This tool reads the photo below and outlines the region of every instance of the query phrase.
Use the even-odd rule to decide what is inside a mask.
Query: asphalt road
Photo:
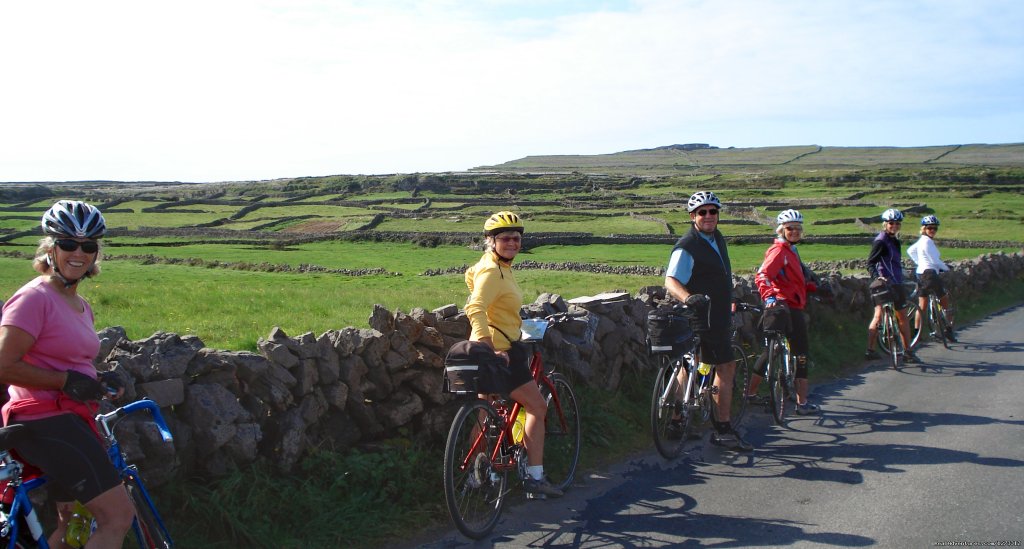
[[[703,440],[693,442],[685,456],[668,463],[652,451],[603,473],[586,475],[563,499],[527,503],[517,490],[492,536],[476,543],[444,525],[427,537],[404,546],[435,549],[461,547],[563,547],[586,548],[639,547],[935,547],[944,542],[978,542],[987,546],[1021,546],[1024,536],[1024,307],[1017,307],[964,329],[950,351],[932,342],[918,352],[925,364],[894,371],[880,361],[848,379],[814,387],[810,398],[824,409],[820,417],[793,417],[785,428],[775,426],[762,410],[749,415],[741,428],[757,449],[748,455],[722,451]]]

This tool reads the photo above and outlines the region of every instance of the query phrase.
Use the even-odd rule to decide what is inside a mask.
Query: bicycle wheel
[[[733,349],[736,365],[734,373],[731,394],[732,396],[730,410],[730,421],[734,426],[738,426],[741,422],[746,412],[747,402],[745,397],[746,389],[749,385],[751,377],[751,366],[744,350],[740,345],[734,344]],[[717,419],[718,417],[717,406],[713,406],[713,410]]]
[[[133,534],[128,534],[129,542],[128,547],[138,547],[144,549],[170,549],[173,545],[172,541],[151,500],[136,475],[132,474],[125,479],[125,486],[132,502],[136,515],[136,519],[133,523],[132,530]]]
[[[932,296],[929,299],[929,314],[932,326],[935,331],[934,337],[938,339],[946,349],[950,348],[947,338],[948,324],[946,320],[945,315],[940,302],[936,297]]]
[[[914,349],[919,345],[927,319],[916,303],[913,302],[908,305],[906,316],[911,335],[910,348]]]
[[[581,424],[577,399],[567,379],[559,373],[549,375],[554,388],[554,396],[545,385],[541,392],[547,402],[547,413],[545,419],[544,457],[544,471],[553,485],[564,490],[572,484],[580,456],[581,442]]]
[[[448,435],[444,457],[444,486],[446,502],[453,522],[460,532],[473,539],[480,539],[492,531],[500,516],[506,495],[507,473],[494,471],[490,459],[497,443],[501,422],[497,413],[491,405],[481,400],[477,400],[462,406],[456,416]]]
[[[673,427],[673,417],[679,415],[682,411],[682,406],[677,396],[678,381],[676,381],[676,374],[681,368],[681,362],[669,359],[666,355],[662,355],[662,365],[659,369],[655,381],[651,401],[651,420],[653,437],[656,448],[661,455],[667,459],[672,459],[678,456],[681,452],[685,436],[681,431],[681,419],[679,424]]]
[[[883,313],[883,321],[885,325],[886,338],[888,342],[888,350],[891,366],[897,370],[902,366],[903,350],[903,343],[898,323],[895,316],[888,311]]]
[[[787,359],[786,354],[781,344],[776,340],[767,348],[768,358],[768,375],[771,410],[775,423],[783,427],[788,404],[789,390],[786,380],[785,361]]]

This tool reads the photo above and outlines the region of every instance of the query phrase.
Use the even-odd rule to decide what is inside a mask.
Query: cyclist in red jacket
[[[807,401],[808,386],[807,373],[809,346],[807,320],[804,311],[807,301],[807,294],[817,292],[817,287],[810,271],[802,262],[795,246],[803,237],[803,216],[798,210],[788,209],[777,215],[777,231],[778,237],[765,253],[765,259],[755,275],[755,281],[766,308],[785,307],[790,308],[791,330],[787,335],[791,346],[791,351],[796,358],[795,386],[797,399],[796,414],[801,415],[817,414],[821,411],[819,407]],[[766,364],[761,363],[759,370],[753,373],[746,397],[752,399],[764,377]]]

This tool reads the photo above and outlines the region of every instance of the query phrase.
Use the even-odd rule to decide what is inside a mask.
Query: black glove
[[[697,309],[706,306],[709,302],[709,298],[702,294],[693,294],[686,298],[684,303],[689,307]]]
[[[112,371],[98,372],[99,382],[112,394],[116,394],[121,389],[125,387],[125,385],[119,375]]]
[[[76,401],[81,402],[93,401],[101,399],[105,393],[103,386],[100,382],[86,375],[76,371],[68,370],[66,380],[61,390],[71,398]]]

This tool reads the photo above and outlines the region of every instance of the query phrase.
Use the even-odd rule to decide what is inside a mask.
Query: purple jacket
[[[873,242],[872,248],[868,258],[868,269],[872,277],[884,277],[891,282],[898,284],[904,282],[900,240],[882,230]]]

